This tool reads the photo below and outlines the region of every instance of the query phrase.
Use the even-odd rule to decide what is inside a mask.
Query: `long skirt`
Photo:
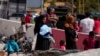
[[[35,45],[35,50],[42,50],[42,48],[41,48],[43,45],[43,38],[39,33],[37,36],[36,47]]]
[[[43,38],[43,43],[42,47],[43,49],[41,50],[49,50],[50,48],[50,40],[47,38]]]

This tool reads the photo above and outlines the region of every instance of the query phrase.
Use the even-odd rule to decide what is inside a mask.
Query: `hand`
[[[77,39],[76,37],[75,42],[78,41],[78,37]]]

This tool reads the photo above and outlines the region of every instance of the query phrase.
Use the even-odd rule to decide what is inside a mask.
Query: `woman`
[[[43,37],[39,34],[40,30],[40,27],[44,24],[43,19],[46,17],[44,15],[40,15],[40,16],[36,18],[35,23],[34,34],[37,34],[37,38],[36,45],[35,49],[38,50],[42,50],[41,46],[42,48]]]
[[[65,29],[66,41],[66,49],[76,49],[76,43],[77,39],[76,30],[75,32],[73,24],[74,20],[74,17],[72,16],[68,16],[65,22]]]
[[[50,42],[56,43],[55,42],[55,41],[52,36],[53,36],[51,31],[51,27],[46,23],[46,16],[43,20],[44,24],[40,27],[40,31],[39,34],[43,37],[42,48],[41,46],[42,50],[49,50],[50,48]]]

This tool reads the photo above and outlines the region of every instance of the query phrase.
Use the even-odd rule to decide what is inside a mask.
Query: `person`
[[[66,46],[65,48],[66,45],[66,42],[63,40],[61,40],[60,43],[60,49],[65,51],[66,50]]]
[[[19,33],[23,36],[25,36],[27,30],[27,26],[25,22],[25,19],[24,18],[26,17],[22,16],[21,19],[21,25],[19,29]]]
[[[11,40],[8,40],[5,46],[4,45],[4,50],[6,50],[8,54],[8,56],[10,56],[12,54],[16,54],[17,55],[18,50],[19,52],[19,47],[16,41],[15,42],[15,38],[12,34],[9,39]]]
[[[37,35],[37,39],[36,43],[35,50],[42,50],[41,46],[42,48],[43,37],[39,34],[40,30],[40,27],[46,22],[43,22],[43,19],[46,17],[43,15],[41,15],[38,17],[37,18],[35,21],[35,22],[34,35],[38,34]]]
[[[26,15],[25,16],[25,20],[26,28],[28,28],[32,26],[30,25],[32,16],[30,12],[31,11],[27,11]]]
[[[88,12],[86,12],[86,18],[82,19],[80,22],[80,31],[86,33],[90,33],[88,32],[93,31],[94,25],[94,21],[91,17],[91,14]]]
[[[95,34],[100,34],[100,19],[99,18],[95,18],[94,22],[95,26],[94,24],[94,30]]]
[[[83,43],[84,47],[84,51],[85,50],[93,49],[95,46],[96,38],[95,40],[95,35],[93,31],[90,31],[89,33],[89,37],[85,39],[84,39]]]
[[[73,26],[74,24],[74,28],[78,33],[80,29],[80,28],[78,24],[79,24],[77,20],[75,20]]]
[[[51,42],[55,43],[55,39],[54,41],[53,36],[51,31],[51,27],[47,25],[49,24],[44,23],[46,22],[46,21],[46,16],[43,20],[44,24],[40,27],[40,31],[39,34],[43,37],[42,48],[41,46],[42,50],[49,50],[50,48],[50,44]]]
[[[47,12],[46,19],[46,24],[47,22],[50,26],[51,27],[56,27],[56,24],[58,20],[57,15],[53,12],[55,12],[55,9],[53,8],[49,8]]]
[[[32,16],[28,10],[25,17],[25,23],[31,23],[31,18]]]
[[[76,41],[78,40],[76,32],[74,29],[73,23],[74,21],[74,17],[73,16],[69,16],[66,18],[65,25],[65,30],[66,42],[66,49],[76,49]]]

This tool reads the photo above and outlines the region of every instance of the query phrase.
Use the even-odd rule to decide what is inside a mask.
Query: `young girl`
[[[78,26],[78,21],[76,20],[73,25],[74,25],[74,29],[78,32],[80,29],[79,24]]]
[[[67,43],[63,40],[61,40],[60,43],[60,49],[62,50],[66,50],[65,46],[66,44]]]

